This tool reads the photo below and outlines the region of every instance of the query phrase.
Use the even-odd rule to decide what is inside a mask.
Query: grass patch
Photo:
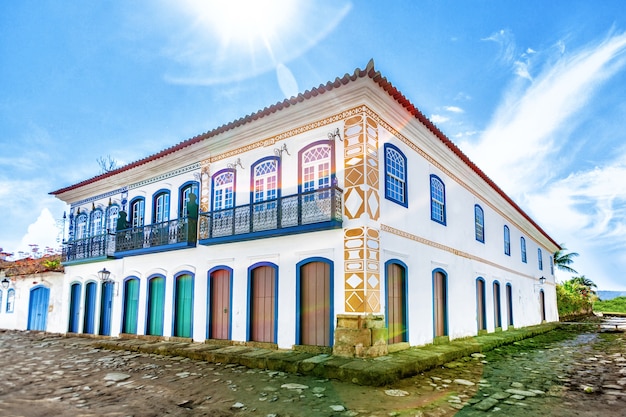
[[[609,300],[602,301],[598,301],[593,304],[593,310],[596,312],[626,313],[626,297],[622,296]]]

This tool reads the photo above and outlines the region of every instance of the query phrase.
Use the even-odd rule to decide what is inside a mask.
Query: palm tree
[[[579,256],[579,254],[575,252],[566,253],[567,248],[561,243],[561,249],[557,250],[554,254],[554,262],[555,266],[559,269],[573,274],[577,274],[578,272],[570,266],[573,262],[573,257]]]

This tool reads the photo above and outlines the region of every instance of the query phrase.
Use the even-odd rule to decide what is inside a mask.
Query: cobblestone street
[[[387,387],[369,387],[266,370],[248,369],[242,366],[217,364],[183,358],[96,349],[89,338],[66,338],[56,335],[20,332],[0,332],[0,415],[5,416],[204,416],[425,416],[477,416],[489,414],[512,416],[543,415],[566,416],[626,416],[626,352],[623,334],[574,333],[560,330],[481,355],[477,354]]]

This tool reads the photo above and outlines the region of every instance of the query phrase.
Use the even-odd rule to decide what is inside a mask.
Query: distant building
[[[64,282],[65,277],[59,255],[56,256],[47,256],[37,259],[28,258],[19,260],[13,262],[5,261],[0,262],[0,329],[45,331],[57,333],[66,333],[67,314],[64,310],[68,303],[63,297],[66,293]]]
[[[375,69],[372,60],[367,67],[132,163],[51,193],[70,205],[69,239],[64,246],[66,328],[67,332],[139,337],[146,335],[202,342],[209,339],[271,347],[331,351],[338,355],[375,356],[406,347],[558,320],[552,255],[560,246],[497,186]]]

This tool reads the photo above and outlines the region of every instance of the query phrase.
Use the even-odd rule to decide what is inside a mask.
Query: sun
[[[188,9],[204,27],[214,33],[223,46],[235,47],[239,45],[243,45],[270,48],[277,40],[282,32],[288,31],[299,2],[292,0],[214,0],[210,1],[194,0],[188,0],[184,2]]]

